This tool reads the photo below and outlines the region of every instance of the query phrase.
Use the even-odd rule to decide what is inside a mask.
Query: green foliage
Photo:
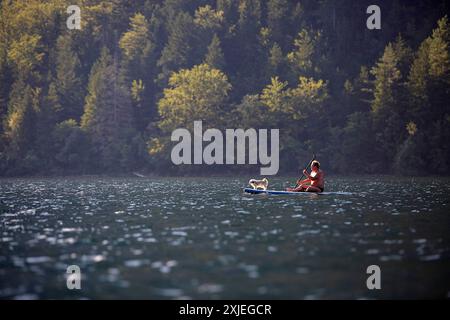
[[[287,0],[269,0],[267,4],[267,21],[269,28],[272,30],[273,36],[280,39],[283,33],[285,24],[284,22],[288,16],[289,5]]]
[[[287,56],[287,58],[295,74],[308,75],[312,75],[319,72],[319,59],[313,59],[319,54],[318,50],[318,46],[321,40],[321,32],[311,32],[303,28],[298,34],[294,42],[294,51],[290,52]]]
[[[8,108],[8,114],[5,127],[5,133],[9,140],[11,149],[11,155],[19,157],[24,154],[26,149],[32,145],[34,137],[34,120],[36,111],[36,107],[33,89],[19,80],[19,81],[14,84],[11,95]]]
[[[60,168],[63,168],[64,171],[72,174],[81,172],[85,173],[89,172],[89,166],[91,147],[89,138],[85,131],[80,128],[74,119],[69,119],[57,124],[52,135],[55,151],[55,165]]]
[[[375,115],[378,115],[390,111],[389,108],[394,109],[396,102],[396,98],[395,91],[401,79],[401,73],[398,67],[398,57],[397,57],[392,44],[389,44],[385,49],[384,53],[374,68],[372,68],[371,73],[375,78],[374,85],[374,99],[372,105],[372,110]]]
[[[373,99],[371,107],[374,118],[374,128],[376,139],[381,161],[384,165],[384,170],[392,170],[394,158],[399,149],[399,147],[407,137],[405,128],[406,122],[405,118],[409,112],[410,95],[407,89],[407,76],[411,66],[412,56],[412,52],[400,35],[394,43],[389,43],[386,47],[384,52],[375,67],[372,68],[371,73],[374,77]]]
[[[87,128],[92,126],[94,119],[97,106],[98,98],[97,92],[98,92],[104,88],[101,87],[105,84],[101,81],[104,79],[104,73],[107,67],[112,64],[112,58],[107,48],[103,48],[100,56],[93,66],[90,73],[88,88],[88,95],[87,93],[84,109],[84,113],[81,120],[81,128]]]
[[[42,61],[45,53],[40,52],[42,48],[40,42],[41,37],[38,35],[29,35],[27,34],[12,42],[11,46],[8,51],[8,58],[10,61],[10,63],[14,65],[17,73],[19,73],[24,77],[29,76]]]
[[[285,60],[284,61],[283,53],[281,49],[277,43],[274,43],[271,49],[270,49],[268,65],[269,65],[269,74],[273,74],[278,75],[282,72]]]
[[[278,77],[271,78],[271,83],[264,89],[261,95],[261,100],[264,105],[266,105],[271,112],[282,112],[286,107],[288,103],[289,93],[286,89],[289,83],[285,82],[281,82]]]
[[[364,31],[367,3],[363,1],[211,0],[118,1],[80,1],[82,12],[81,30],[67,30],[65,23],[67,6],[74,3],[64,0],[0,1],[0,174],[19,175],[23,174],[121,172],[139,169],[158,172],[170,170],[170,133],[178,127],[191,127],[194,120],[203,120],[205,127],[280,128],[281,172],[296,171],[305,154],[318,153],[327,171],[365,173],[391,172],[405,174],[450,173],[449,123],[450,79],[450,33],[448,17],[441,17],[447,3],[420,1],[420,5],[411,5],[405,1],[382,0],[378,3],[387,14],[383,20],[382,32]]]
[[[208,51],[204,62],[213,68],[220,69],[222,70],[225,66],[224,56],[222,51],[221,46],[220,40],[216,34],[215,34],[211,42],[211,43],[208,47]]]
[[[137,80],[133,80],[132,82],[131,91],[131,96],[133,100],[139,103],[142,99],[142,94],[145,88],[145,87],[141,79]]]
[[[226,110],[226,101],[231,87],[226,76],[220,70],[211,68],[208,64],[202,64],[193,67],[192,69],[183,69],[171,76],[169,82],[169,88],[164,89],[164,96],[158,103],[158,107],[161,118],[159,125],[162,130],[169,133],[173,130],[179,127],[192,127],[193,121],[201,118],[208,126],[217,127],[223,127]]]
[[[119,72],[119,68],[117,60],[112,58],[107,50],[104,49],[101,56],[94,66],[90,77],[88,95],[86,99],[85,112],[82,119],[82,127],[90,135],[95,153],[99,156],[99,167],[108,171],[112,171],[123,168],[123,164],[128,163],[123,159],[128,157],[127,144],[134,133],[132,119],[131,97],[128,90],[123,81],[123,77]]]
[[[188,13],[180,12],[175,18],[173,22],[168,26],[169,32],[169,37],[158,61],[158,66],[162,68],[162,72],[159,76],[159,78],[165,85],[165,81],[169,76],[172,71],[191,66],[193,60],[193,44],[195,44],[197,40],[194,30],[195,30],[195,25],[192,18]]]
[[[129,31],[123,34],[119,42],[119,45],[123,52],[125,56],[128,60],[143,59],[148,57],[152,49],[152,44],[149,37],[150,37],[149,26],[147,21],[145,17],[141,14],[137,12],[130,20],[130,24]]]
[[[429,58],[430,76],[437,78],[441,77],[448,81],[450,78],[450,29],[449,22],[447,16],[446,16],[438,21],[438,27],[433,31],[429,45]],[[450,82],[446,83],[450,85]]]
[[[307,118],[314,114],[320,114],[324,103],[328,97],[326,85],[323,80],[316,81],[311,78],[300,77],[298,87],[291,89],[286,89],[288,83],[279,81],[278,77],[276,77],[271,79],[271,84],[264,88],[261,97],[262,103],[267,106],[270,112],[286,113],[294,120],[299,120]]]
[[[429,158],[426,153],[427,145],[422,134],[417,135],[411,136],[406,139],[401,146],[395,158],[394,163],[394,167],[396,172],[404,175],[424,175],[427,171],[427,163],[431,162],[430,156]]]
[[[376,158],[376,150],[372,147],[376,144],[373,132],[373,127],[372,120],[369,113],[357,112],[349,116],[345,127],[343,128],[341,137],[342,145],[337,151],[342,157],[338,165],[341,166],[340,170],[345,171],[351,171],[355,173],[373,173],[379,171],[380,168],[377,168],[377,162],[372,161]],[[347,157],[352,154],[351,158]]]
[[[206,29],[216,30],[220,29],[224,20],[224,12],[220,10],[217,11],[212,9],[210,5],[205,5],[207,6],[199,7],[195,12],[195,16],[194,23]]]
[[[282,129],[281,138],[284,142],[281,147],[286,157],[283,165],[285,169],[291,169],[296,168],[296,164],[287,159],[299,159],[298,150],[310,149],[318,142],[317,139],[316,129],[319,124],[325,120],[323,116],[324,107],[328,97],[328,91],[326,83],[322,80],[315,80],[311,78],[300,77],[298,86],[294,88],[288,88],[288,82],[282,82],[277,77],[271,78],[271,83],[264,88],[260,97],[261,104],[267,108],[265,119],[264,123],[268,126],[274,126]]]
[[[80,62],[77,56],[72,49],[72,42],[70,38],[60,36],[57,41],[56,47],[57,51],[56,64],[56,78],[54,82],[57,97],[57,101],[53,101],[60,106],[60,109],[63,113],[65,118],[69,117],[71,118],[80,119],[83,109],[83,96],[84,90],[82,86],[81,80],[78,75],[80,67]]]
[[[291,114],[294,120],[304,119],[313,116],[319,116],[324,113],[324,103],[328,98],[328,92],[326,83],[322,80],[315,80],[311,78],[300,77],[298,86],[291,91],[290,94],[292,100],[287,111]]]
[[[237,123],[241,123],[245,124],[248,128],[267,128],[271,122],[269,117],[267,105],[263,103],[258,95],[245,95],[240,104],[236,106],[235,113],[234,117],[232,118],[232,122]]]
[[[409,75],[409,83],[408,81],[409,90],[413,97],[423,101],[427,99],[427,89],[429,73],[428,74],[429,66],[429,44],[430,40],[426,39],[421,45],[412,64]]]

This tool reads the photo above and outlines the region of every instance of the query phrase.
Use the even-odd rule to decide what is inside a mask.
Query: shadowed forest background
[[[4,1],[0,1],[0,175],[125,173],[134,171],[161,174],[236,173],[244,169],[256,171],[260,167],[198,166],[172,166],[170,132],[179,127],[191,128],[194,120],[203,120],[203,128],[280,128],[280,173],[295,173],[315,152],[328,172],[419,174],[450,174],[450,25],[445,13],[449,11],[448,1],[421,1],[375,0],[381,8],[382,30],[368,30],[366,8],[375,1],[252,0],[80,1]],[[68,5],[77,4],[81,7],[81,30],[69,30],[66,25]]]

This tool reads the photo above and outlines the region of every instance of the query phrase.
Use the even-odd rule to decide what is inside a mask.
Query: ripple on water
[[[280,298],[361,298],[354,284],[353,267],[363,265],[369,258],[389,263],[391,269],[400,271],[414,263],[420,263],[417,277],[427,277],[431,267],[437,268],[450,259],[450,240],[447,227],[450,223],[448,212],[450,185],[447,180],[429,181],[425,179],[418,183],[391,177],[331,178],[327,182],[327,195],[310,197],[266,196],[257,197],[241,193],[249,178],[163,178],[82,178],[62,179],[12,179],[0,185],[0,227],[2,282],[0,298],[38,298],[60,285],[54,274],[62,274],[66,265],[78,264],[83,268],[88,266],[90,281],[99,281],[83,290],[83,297],[106,297],[171,298],[175,299],[263,297]],[[414,297],[414,292],[429,292],[412,283],[405,292],[383,291],[387,296]],[[349,264],[348,271],[339,269],[339,280],[349,284],[344,293],[329,285],[336,282],[336,268],[344,261]],[[286,180],[273,178],[270,183],[275,188],[280,188]],[[32,280],[38,275],[49,281],[39,287]],[[70,298],[69,292],[59,292],[48,298]],[[184,187],[180,192],[173,192],[174,183],[182,183]],[[440,283],[440,292],[450,292],[450,287]],[[320,278],[312,273],[320,266]],[[198,279],[194,283],[185,279]]]
[[[36,264],[48,262],[52,261],[53,260],[49,257],[45,256],[39,256],[37,257],[28,257],[26,258],[26,262],[30,264]]]

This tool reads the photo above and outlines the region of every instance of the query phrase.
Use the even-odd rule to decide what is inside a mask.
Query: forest
[[[280,130],[280,174],[295,174],[315,153],[327,172],[338,174],[448,175],[450,171],[450,46],[449,2],[445,1],[377,0],[377,4],[381,9],[381,30],[369,30],[366,25],[368,7],[374,1],[358,0],[189,0],[105,1],[85,0],[13,1],[1,0],[0,8],[0,176],[104,174],[124,174],[133,172],[160,175],[239,174],[243,172],[255,173],[259,166],[174,166],[170,160],[171,132],[177,128],[192,128],[194,120],[202,120],[204,128],[275,128]],[[67,28],[68,5],[79,5],[81,12],[81,30]]]

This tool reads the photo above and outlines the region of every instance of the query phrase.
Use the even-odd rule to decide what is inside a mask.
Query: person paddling
[[[314,192],[319,193],[324,191],[324,172],[320,168],[320,164],[317,160],[311,161],[311,173],[310,175],[306,169],[303,170],[303,173],[307,178],[303,180],[298,180],[296,188],[287,188],[286,191],[297,192]]]

